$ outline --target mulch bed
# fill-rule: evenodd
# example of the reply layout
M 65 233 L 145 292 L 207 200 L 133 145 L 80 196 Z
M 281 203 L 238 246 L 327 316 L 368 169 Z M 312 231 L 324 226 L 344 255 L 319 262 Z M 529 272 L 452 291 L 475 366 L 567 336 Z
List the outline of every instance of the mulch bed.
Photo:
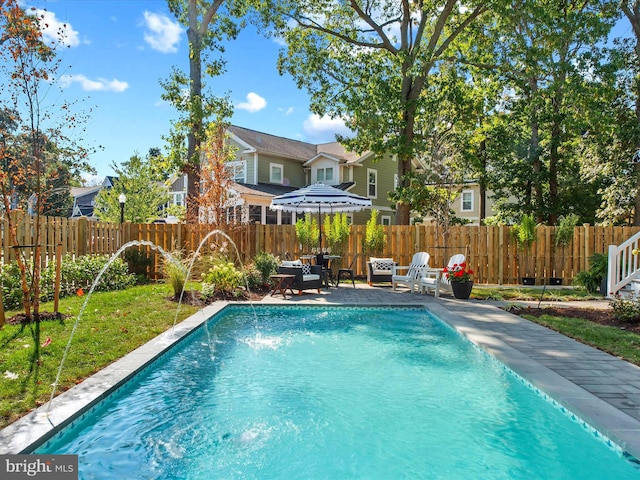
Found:
M 554 307 L 534 308 L 532 307 L 522 308 L 515 306 L 511 306 L 506 310 L 518 315 L 527 315 L 537 317 L 545 315 L 583 319 L 600 325 L 613 327 L 629 331 L 640 334 L 640 323 L 632 323 L 620 321 L 614 317 L 611 309 L 600 309 L 573 307 Z

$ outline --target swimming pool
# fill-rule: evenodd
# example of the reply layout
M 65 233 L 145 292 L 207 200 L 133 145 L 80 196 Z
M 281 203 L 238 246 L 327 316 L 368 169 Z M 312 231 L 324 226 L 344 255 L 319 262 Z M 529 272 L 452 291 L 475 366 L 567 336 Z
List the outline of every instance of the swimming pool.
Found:
M 81 478 L 506 478 L 639 478 L 640 472 L 616 450 L 594 436 L 593 432 L 537 394 L 530 386 L 423 309 L 386 308 L 268 307 L 251 308 L 233 307 L 224 310 L 117 391 L 41 447 L 35 453 L 78 453 Z

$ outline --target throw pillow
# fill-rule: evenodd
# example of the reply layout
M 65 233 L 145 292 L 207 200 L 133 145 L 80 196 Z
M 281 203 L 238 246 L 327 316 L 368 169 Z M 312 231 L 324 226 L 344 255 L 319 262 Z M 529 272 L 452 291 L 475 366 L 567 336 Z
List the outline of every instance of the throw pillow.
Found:
M 311 274 L 311 266 L 308 264 L 302 264 L 302 271 L 303 275 L 307 275 Z

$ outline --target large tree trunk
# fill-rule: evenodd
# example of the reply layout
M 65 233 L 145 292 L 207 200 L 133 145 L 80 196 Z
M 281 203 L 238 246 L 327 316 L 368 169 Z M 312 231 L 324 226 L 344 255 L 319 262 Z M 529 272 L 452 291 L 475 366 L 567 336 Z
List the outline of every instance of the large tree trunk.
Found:
M 479 158 L 481 167 L 481 174 L 479 182 L 479 225 L 483 225 L 486 217 L 486 198 L 487 186 L 486 175 L 487 171 L 486 148 L 486 141 L 487 140 L 483 139 L 480 144 Z
M 541 217 L 542 208 L 544 204 L 543 194 L 541 181 L 542 167 L 542 163 L 540 158 L 539 135 L 539 123 L 537 102 L 538 84 L 537 78 L 533 77 L 529 78 L 531 111 L 530 118 L 531 138 L 530 143 L 529 158 L 534 177 L 531 182 L 533 198 L 533 209 L 536 220 L 540 223 L 544 221 Z
M 202 96 L 201 37 L 198 27 L 198 13 L 196 0 L 189 0 L 188 14 L 189 24 L 187 35 L 189 42 L 190 55 L 189 66 L 190 90 L 190 100 L 193 106 L 190 112 L 190 121 L 191 127 L 188 136 L 188 145 L 186 167 L 184 172 L 187 176 L 187 197 L 186 201 L 187 209 L 187 223 L 198 223 L 199 209 L 200 162 L 199 155 L 201 141 L 202 119 L 202 109 L 201 105 L 195 112 L 194 109 L 197 102 L 201 102 Z

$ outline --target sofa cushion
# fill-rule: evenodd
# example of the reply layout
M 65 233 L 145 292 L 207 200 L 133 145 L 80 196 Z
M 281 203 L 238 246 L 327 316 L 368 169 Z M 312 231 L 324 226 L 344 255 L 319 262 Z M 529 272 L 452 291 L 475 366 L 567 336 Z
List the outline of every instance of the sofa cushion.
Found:
M 391 258 L 379 258 L 371 257 L 370 260 L 372 268 L 374 274 L 380 273 L 381 274 L 390 273 L 393 268 L 395 261 Z
M 301 260 L 298 259 L 298 260 L 289 261 L 285 260 L 281 262 L 281 265 L 287 267 L 298 266 L 302 266 L 302 264 Z
M 320 275 L 316 274 L 305 274 L 307 275 L 303 275 L 303 282 L 319 280 L 320 279 Z

